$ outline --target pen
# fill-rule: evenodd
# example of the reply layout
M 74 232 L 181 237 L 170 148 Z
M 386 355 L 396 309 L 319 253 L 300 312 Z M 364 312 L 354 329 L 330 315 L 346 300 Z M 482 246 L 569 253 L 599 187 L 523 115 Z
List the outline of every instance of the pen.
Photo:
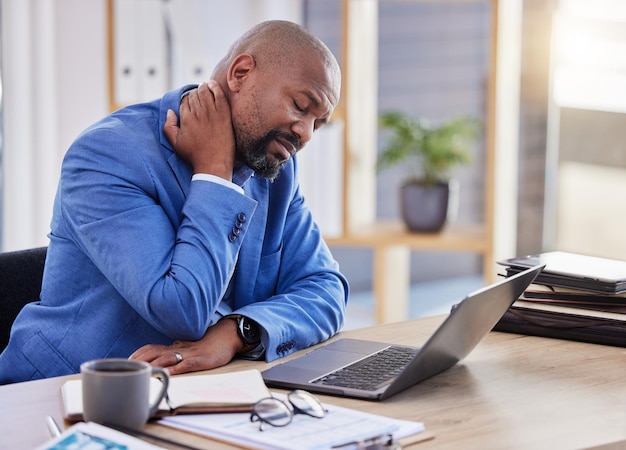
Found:
M 46 419 L 47 425 L 52 437 L 56 437 L 60 436 L 62 432 L 56 422 L 52 416 L 48 415 Z

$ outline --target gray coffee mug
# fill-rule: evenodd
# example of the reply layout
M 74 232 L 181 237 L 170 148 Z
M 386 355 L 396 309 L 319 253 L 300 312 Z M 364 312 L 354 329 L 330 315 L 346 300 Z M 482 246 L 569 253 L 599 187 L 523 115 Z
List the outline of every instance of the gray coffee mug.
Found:
M 146 362 L 126 359 L 109 358 L 89 361 L 81 364 L 81 371 L 83 398 L 83 417 L 85 421 L 91 421 L 103 424 L 115 425 L 137 430 L 142 429 L 150 417 L 155 414 L 161 401 L 165 397 L 169 383 L 169 375 L 167 371 L 158 367 L 153 367 Z M 163 384 L 153 405 L 149 404 L 150 398 L 150 381 L 153 375 L 159 375 Z

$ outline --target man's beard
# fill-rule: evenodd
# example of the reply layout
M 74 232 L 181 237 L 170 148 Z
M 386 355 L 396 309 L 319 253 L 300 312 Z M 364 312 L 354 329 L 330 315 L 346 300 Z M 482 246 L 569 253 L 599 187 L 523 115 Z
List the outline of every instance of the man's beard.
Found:
M 283 161 L 279 161 L 273 158 L 268 155 L 268 145 L 273 141 L 279 138 L 292 144 L 297 152 L 302 146 L 301 142 L 288 133 L 281 132 L 277 130 L 272 130 L 259 139 L 236 135 L 236 149 L 238 159 L 246 165 L 255 171 L 256 175 L 273 181 L 279 174 L 283 166 L 288 160 Z

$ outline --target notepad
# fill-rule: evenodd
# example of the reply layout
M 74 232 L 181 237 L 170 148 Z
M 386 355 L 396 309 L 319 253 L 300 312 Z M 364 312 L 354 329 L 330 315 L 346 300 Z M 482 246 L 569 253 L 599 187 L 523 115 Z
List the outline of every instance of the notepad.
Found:
M 179 376 L 174 376 L 170 378 L 168 394 L 159 407 L 156 417 L 180 414 L 228 412 L 243 412 L 250 411 L 252 405 L 262 398 L 270 397 L 271 395 L 264 382 L 259 370 L 253 369 L 222 374 L 210 374 Z M 80 379 L 66 381 L 62 386 L 61 391 L 64 415 L 67 420 L 74 421 L 82 420 L 82 383 Z M 156 398 L 160 388 L 161 381 L 156 378 L 151 379 L 151 399 Z

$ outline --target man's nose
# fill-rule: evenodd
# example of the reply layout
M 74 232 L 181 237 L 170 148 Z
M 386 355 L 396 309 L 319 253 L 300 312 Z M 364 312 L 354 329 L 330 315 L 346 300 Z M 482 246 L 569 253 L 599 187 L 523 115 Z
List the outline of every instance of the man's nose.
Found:
M 311 140 L 314 130 L 314 120 L 309 120 L 304 119 L 295 123 L 293 127 L 293 131 L 298 137 L 302 145 L 306 144 Z

